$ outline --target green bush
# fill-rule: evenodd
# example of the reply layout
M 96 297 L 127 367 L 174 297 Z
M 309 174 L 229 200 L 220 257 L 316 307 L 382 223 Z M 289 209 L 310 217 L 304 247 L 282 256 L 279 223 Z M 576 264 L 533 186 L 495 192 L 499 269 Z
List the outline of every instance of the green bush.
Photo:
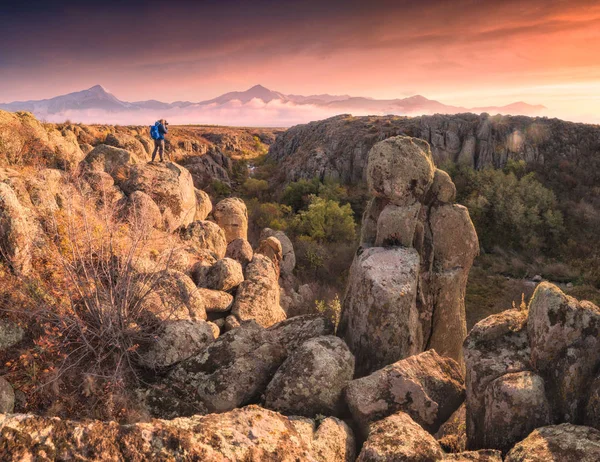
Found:
M 262 180 L 253 178 L 249 178 L 243 183 L 242 187 L 243 191 L 246 196 L 251 197 L 262 198 L 266 193 L 269 189 L 269 184 L 266 180 Z
M 527 174 L 519 178 L 515 173 L 524 174 L 524 166 L 517 162 L 509 162 L 505 171 L 489 169 L 479 171 L 463 168 L 456 169 L 453 173 L 458 192 L 458 201 L 467 206 L 476 228 L 481 243 L 484 249 L 490 249 L 497 246 L 501 248 L 537 252 L 541 250 L 552 251 L 559 242 L 564 231 L 563 218 L 554 193 L 536 180 L 533 173 Z
M 313 195 L 310 200 L 310 204 L 307 210 L 300 211 L 296 216 L 293 223 L 294 229 L 298 235 L 305 235 L 318 242 L 345 242 L 354 240 L 355 236 L 355 223 L 353 217 L 352 207 L 348 204 L 342 206 L 336 201 L 321 198 Z
M 337 182 L 328 178 L 323 183 L 316 177 L 311 180 L 302 179 L 298 181 L 289 183 L 284 190 L 281 198 L 281 202 L 291 207 L 294 212 L 307 208 L 311 202 L 311 196 L 317 196 L 324 199 L 338 202 L 347 200 L 347 190 Z

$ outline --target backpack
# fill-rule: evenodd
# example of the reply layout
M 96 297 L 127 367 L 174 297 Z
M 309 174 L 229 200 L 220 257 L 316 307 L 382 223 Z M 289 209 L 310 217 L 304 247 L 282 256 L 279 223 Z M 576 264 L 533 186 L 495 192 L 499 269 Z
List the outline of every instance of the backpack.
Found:
M 158 122 L 157 124 L 150 126 L 150 135 L 153 140 L 157 140 L 160 138 L 159 127 Z

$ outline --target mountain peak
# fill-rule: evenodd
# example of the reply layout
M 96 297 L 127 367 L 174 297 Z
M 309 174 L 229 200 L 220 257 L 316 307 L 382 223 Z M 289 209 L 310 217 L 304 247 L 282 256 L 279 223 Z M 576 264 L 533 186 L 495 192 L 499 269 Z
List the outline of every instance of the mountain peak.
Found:
M 91 87 L 87 90 L 88 92 L 99 93 L 109 93 L 107 89 L 106 89 L 101 85 L 98 84 Z
M 263 91 L 270 92 L 271 90 L 259 84 L 255 85 L 246 91 Z

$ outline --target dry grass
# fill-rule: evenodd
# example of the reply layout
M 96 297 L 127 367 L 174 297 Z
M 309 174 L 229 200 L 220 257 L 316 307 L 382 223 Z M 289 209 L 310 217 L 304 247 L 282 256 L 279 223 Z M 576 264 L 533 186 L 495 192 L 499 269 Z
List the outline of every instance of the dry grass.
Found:
M 118 211 L 108 200 L 98 201 L 96 197 L 88 197 L 81 193 L 59 211 L 46 218 L 55 232 L 46 238 L 44 246 L 36 252 L 34 265 L 35 273 L 19 280 L 6 271 L 0 271 L 0 279 L 5 290 L 0 291 L 0 304 L 6 314 L 27 327 L 32 336 L 20 351 L 4 355 L 4 372 L 10 382 L 27 396 L 27 406 L 21 410 L 74 418 L 88 417 L 129 421 L 143 418 L 144 414 L 132 399 L 131 390 L 143 382 L 138 366 L 140 350 L 153 341 L 162 326 L 153 313 L 161 312 L 161 317 L 177 307 L 157 307 L 145 302 L 169 268 L 172 252 L 164 252 L 152 262 L 146 256 L 155 253 L 152 229 L 139 214 L 130 214 L 137 222 L 124 223 L 120 221 Z M 98 202 L 105 204 L 98 210 Z M 140 272 L 141 266 L 148 270 Z

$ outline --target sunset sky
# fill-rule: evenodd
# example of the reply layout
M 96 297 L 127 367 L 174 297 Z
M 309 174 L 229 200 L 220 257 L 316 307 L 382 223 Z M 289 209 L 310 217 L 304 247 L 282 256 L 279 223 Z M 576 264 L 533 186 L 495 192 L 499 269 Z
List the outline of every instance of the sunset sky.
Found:
M 323 93 L 392 98 L 418 94 L 450 104 L 464 106 L 502 105 L 521 100 L 547 106 L 551 116 L 600 123 L 600 1 L 571 0 L 502 0 L 336 1 L 241 1 L 223 0 L 188 2 L 167 1 L 103 2 L 13 2 L 0 8 L 0 102 L 46 98 L 101 84 L 122 100 L 201 101 L 232 90 L 243 90 L 257 83 L 284 93 L 305 94 Z

